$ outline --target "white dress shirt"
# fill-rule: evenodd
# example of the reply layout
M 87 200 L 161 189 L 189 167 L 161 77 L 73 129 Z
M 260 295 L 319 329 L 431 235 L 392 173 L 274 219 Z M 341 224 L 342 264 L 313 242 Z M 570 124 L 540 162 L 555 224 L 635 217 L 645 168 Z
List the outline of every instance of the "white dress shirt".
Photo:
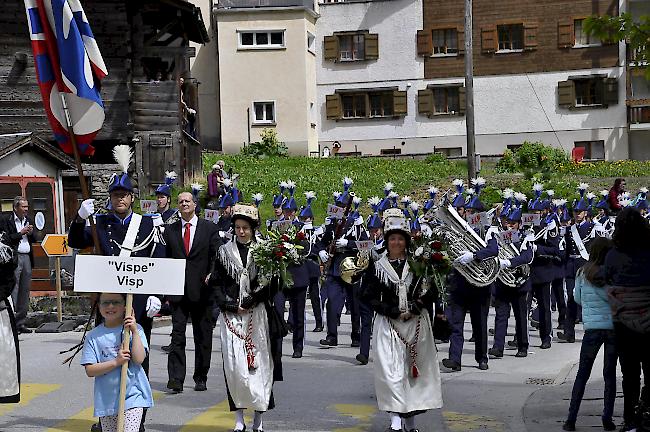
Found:
M 30 246 L 29 241 L 25 233 L 21 238 L 20 242 L 18 246 L 18 253 L 27 254 L 30 252 Z M 17 232 L 19 233 L 28 223 L 27 218 L 19 219 L 14 211 L 14 220 Z
M 196 214 L 189 220 L 191 221 L 187 221 L 181 218 L 181 229 L 182 227 L 181 234 L 181 238 L 184 239 L 186 227 L 186 223 L 190 223 L 190 251 L 192 247 L 195 234 L 198 221 L 198 216 L 197 218 Z

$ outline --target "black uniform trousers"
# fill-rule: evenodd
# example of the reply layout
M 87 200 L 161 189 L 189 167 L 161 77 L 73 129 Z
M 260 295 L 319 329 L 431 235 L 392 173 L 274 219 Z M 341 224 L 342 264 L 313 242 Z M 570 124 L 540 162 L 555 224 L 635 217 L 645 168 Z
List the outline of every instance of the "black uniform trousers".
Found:
M 532 293 L 535 297 L 537 301 L 540 339 L 541 339 L 542 343 L 551 342 L 552 323 L 551 320 L 550 295 L 551 289 L 551 282 L 545 282 L 541 283 L 532 283 Z
M 579 314 L 579 306 L 575 301 L 574 297 L 575 279 L 577 272 L 586 262 L 583 258 L 569 258 L 567 265 L 567 271 L 565 281 L 566 281 L 567 301 L 567 305 L 566 314 L 564 322 L 564 334 L 568 337 L 575 337 L 575 321 Z
M 494 299 L 495 301 L 495 331 L 493 347 L 501 351 L 504 350 L 508 324 L 511 308 L 513 312 L 515 320 L 515 337 L 519 351 L 527 351 L 529 346 L 528 334 L 527 299 L 527 291 L 520 289 L 503 286 L 500 281 L 495 282 L 501 285 L 495 291 Z
M 373 317 L 374 312 L 369 304 L 361 298 L 359 291 L 361 290 L 357 288 L 357 302 L 360 319 L 360 331 L 359 335 L 360 349 L 360 354 L 361 354 L 368 358 L 369 356 L 371 341 Z
M 643 334 L 634 331 L 619 322 L 615 322 L 614 325 L 616 344 L 623 377 L 622 384 L 624 399 L 624 412 L 623 416 L 625 423 L 633 426 L 636 425 L 635 407 L 639 402 L 641 392 L 640 388 L 641 376 L 643 370 L 644 386 L 650 387 L 650 333 Z
M 309 291 L 309 296 L 312 307 L 313 314 L 315 319 L 315 323 L 316 327 L 323 327 L 322 310 L 320 292 L 319 277 L 314 279 L 310 280 Z
M 327 301 L 326 305 L 327 317 L 327 337 L 338 342 L 338 327 L 346 298 L 350 300 L 351 304 L 351 311 L 352 330 L 351 339 L 355 341 L 359 340 L 360 326 L 359 311 L 354 292 L 356 284 L 349 284 L 344 282 L 340 277 L 329 275 L 326 280 L 325 284 L 327 292 Z
M 566 311 L 567 307 L 565 298 L 564 283 L 564 277 L 553 279 L 551 285 L 552 295 L 554 298 L 558 313 L 558 325 L 563 326 L 566 315 Z
M 290 311 L 288 317 L 288 323 L 292 329 L 292 338 L 293 350 L 299 352 L 303 352 L 305 332 L 305 311 L 307 287 L 293 287 L 277 293 L 274 300 L 276 309 L 278 313 L 284 316 L 284 309 L 287 298 L 289 301 Z
M 184 298 L 179 302 L 171 302 L 172 316 L 172 330 L 170 350 L 168 358 L 168 378 L 183 383 L 186 375 L 186 329 L 188 318 L 191 318 L 193 331 L 195 354 L 195 362 L 193 378 L 195 382 L 206 382 L 210 366 L 212 348 L 213 326 L 213 313 L 214 301 L 192 302 Z
M 467 312 L 469 311 L 472 328 L 472 334 L 475 339 L 475 360 L 479 363 L 488 361 L 487 353 L 488 347 L 487 324 L 490 302 L 490 295 L 478 295 L 475 297 L 466 299 L 462 303 L 452 300 L 449 304 L 445 311 L 448 320 L 452 328 L 452 333 L 450 339 L 449 358 L 461 365 L 461 359 L 464 341 L 464 323 Z M 479 289 L 490 289 L 488 288 L 476 288 Z

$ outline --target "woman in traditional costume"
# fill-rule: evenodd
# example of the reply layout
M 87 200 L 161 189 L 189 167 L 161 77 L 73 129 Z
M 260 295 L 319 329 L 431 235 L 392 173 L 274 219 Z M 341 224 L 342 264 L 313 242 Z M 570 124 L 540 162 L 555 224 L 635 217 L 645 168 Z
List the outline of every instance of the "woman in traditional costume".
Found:
M 272 391 L 274 379 L 274 367 L 281 367 L 274 362 L 268 316 L 270 309 L 269 301 L 277 291 L 277 282 L 274 277 L 269 281 L 258 279 L 258 270 L 253 257 L 251 246 L 255 241 L 255 231 L 259 224 L 259 213 L 256 207 L 238 204 L 233 207 L 232 221 L 235 237 L 229 242 L 219 248 L 213 271 L 211 275 L 210 285 L 215 288 L 217 304 L 222 312 L 221 338 L 223 365 L 230 410 L 235 412 L 235 423 L 234 432 L 242 432 L 246 430 L 244 419 L 244 409 L 251 409 L 255 411 L 252 431 L 263 431 L 262 414 L 275 406 Z
M 10 298 L 15 285 L 14 271 L 16 267 L 15 256 L 5 237 L 5 233 L 0 233 L 0 366 L 0 403 L 18 403 L 20 399 L 20 362 L 18 336 L 14 315 Z
M 418 432 L 415 426 L 415 416 L 428 410 L 442 408 L 441 382 L 436 347 L 434 343 L 431 320 L 427 309 L 433 307 L 437 298 L 436 287 L 430 287 L 410 269 L 408 261 L 408 249 L 411 239 L 409 222 L 404 218 L 388 217 L 384 223 L 384 233 L 386 253 L 370 265 L 363 279 L 363 295 L 376 313 L 373 338 L 375 355 L 374 364 L 375 390 L 379 409 L 389 413 L 391 421 L 388 431 Z

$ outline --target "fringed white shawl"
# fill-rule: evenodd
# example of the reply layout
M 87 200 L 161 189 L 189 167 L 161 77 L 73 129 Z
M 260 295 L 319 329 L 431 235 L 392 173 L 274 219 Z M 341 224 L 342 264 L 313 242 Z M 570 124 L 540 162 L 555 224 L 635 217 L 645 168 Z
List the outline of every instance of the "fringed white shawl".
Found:
M 245 269 L 236 243 L 238 241 L 234 239 L 219 248 L 218 255 L 219 260 L 226 270 L 227 274 L 239 283 L 239 302 L 251 294 L 250 281 L 256 277 L 257 273 L 257 268 L 255 265 L 250 247 L 248 248 L 247 265 Z
M 409 288 L 413 280 L 413 275 L 407 260 L 405 263 L 401 276 L 399 275 L 391 264 L 386 253 L 379 260 L 375 262 L 375 274 L 381 283 L 394 288 L 398 296 L 400 311 L 404 312 L 408 311 L 408 301 L 407 297 Z

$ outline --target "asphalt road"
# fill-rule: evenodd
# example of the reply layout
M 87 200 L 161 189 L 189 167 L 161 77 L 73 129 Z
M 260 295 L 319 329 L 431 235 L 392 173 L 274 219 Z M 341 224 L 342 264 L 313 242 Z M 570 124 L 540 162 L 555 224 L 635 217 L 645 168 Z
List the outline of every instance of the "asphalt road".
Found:
M 526 359 L 514 358 L 515 351 L 507 351 L 503 359 L 489 361 L 489 371 L 479 371 L 473 358 L 473 344 L 466 342 L 461 373 L 442 373 L 444 408 L 416 417 L 420 432 L 446 431 L 459 432 L 479 431 L 548 432 L 560 430 L 567 410 L 580 344 L 554 344 L 550 350 L 538 350 L 539 339 L 531 328 L 531 352 Z M 303 359 L 292 359 L 290 337 L 284 340 L 284 382 L 275 383 L 274 391 L 277 407 L 264 416 L 264 429 L 268 431 L 336 431 L 340 432 L 383 431 L 388 425 L 388 415 L 377 410 L 373 381 L 373 360 L 366 366 L 358 365 L 354 358 L 358 351 L 349 347 L 349 317 L 344 316 L 337 348 L 322 349 L 317 342 L 325 334 L 308 332 Z M 58 352 L 79 342 L 80 333 L 22 335 L 23 397 L 19 405 L 0 405 L 0 431 L 88 432 L 92 423 L 92 379 L 86 377 L 77 360 L 71 368 L 60 365 L 64 357 Z M 188 375 L 183 394 L 166 393 L 167 357 L 159 348 L 169 342 L 170 326 L 154 328 L 151 356 L 151 384 L 157 400 L 147 419 L 147 431 L 215 432 L 232 430 L 233 416 L 229 413 L 221 364 L 219 333 L 215 331 L 213 356 L 207 392 L 195 392 L 192 387 L 193 341 L 188 326 Z M 602 363 L 596 363 L 578 422 L 579 430 L 599 430 L 602 401 Z M 440 344 L 439 361 L 446 357 L 448 344 Z M 623 410 L 620 398 L 614 411 L 618 415 Z M 466 339 L 472 335 L 468 320 L 466 324 Z M 310 314 L 307 331 L 315 327 Z

